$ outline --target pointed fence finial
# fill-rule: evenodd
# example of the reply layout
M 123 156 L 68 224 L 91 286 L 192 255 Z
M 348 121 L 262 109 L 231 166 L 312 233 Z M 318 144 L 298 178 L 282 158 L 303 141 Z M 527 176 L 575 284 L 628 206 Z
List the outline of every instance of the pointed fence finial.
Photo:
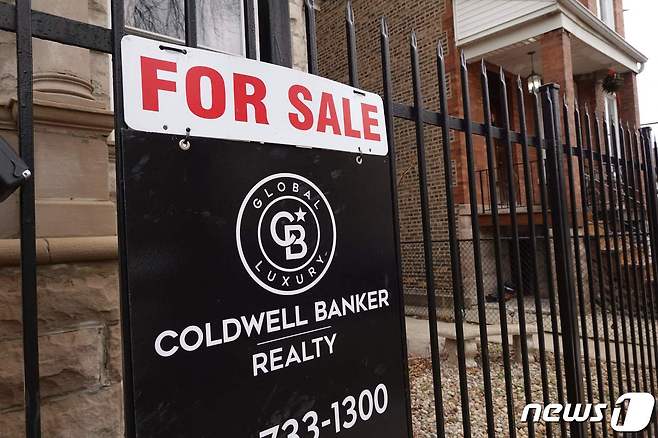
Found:
M 354 14 L 351 0 L 347 0 L 346 7 L 346 19 L 350 24 L 354 24 Z
M 481 73 L 486 76 L 487 76 L 487 70 L 486 63 L 484 59 L 485 58 L 482 58 L 480 63 L 481 65 Z
M 507 90 L 507 83 L 505 77 L 505 73 L 502 66 L 499 66 L 499 78 L 500 84 L 503 90 Z
M 517 75 L 517 85 L 518 89 L 522 91 L 523 90 L 523 86 L 522 79 L 520 75 Z
M 460 61 L 462 66 L 465 67 L 466 67 L 466 58 L 464 50 L 461 50 L 460 55 Z
M 382 36 L 388 37 L 389 35 L 388 25 L 386 17 L 382 16 L 381 18 L 380 16 L 380 31 Z
M 444 58 L 443 42 L 440 38 L 437 44 L 437 55 L 442 61 Z
M 415 30 L 412 30 L 410 37 L 410 42 L 412 47 L 415 49 L 417 48 L 417 36 Z

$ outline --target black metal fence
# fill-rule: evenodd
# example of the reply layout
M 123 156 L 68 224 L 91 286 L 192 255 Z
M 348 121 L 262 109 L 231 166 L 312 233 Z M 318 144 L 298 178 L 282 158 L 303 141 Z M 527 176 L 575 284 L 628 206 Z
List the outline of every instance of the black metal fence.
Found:
M 525 103 L 522 79 L 516 79 L 519 132 L 511 129 L 506 77 L 502 69 L 492 85 L 484 61 L 480 73 L 484 123 L 473 122 L 469 84 L 469 67 L 462 53 L 460 75 L 463 117 L 449 115 L 445 59 L 441 42 L 437 40 L 436 71 L 439 93 L 439 112 L 424 108 L 416 34 L 410 34 L 410 71 L 413 81 L 413 107 L 393 101 L 388 24 L 382 18 L 380 35 L 384 98 L 388 115 L 415 123 L 427 301 L 437 436 L 446 436 L 444 402 L 435 288 L 436 266 L 432 241 L 425 127 L 431 125 L 441 128 L 449 236 L 454 320 L 457 349 L 462 436 L 481 435 L 485 428 L 487 436 L 599 436 L 615 435 L 607 416 L 601 423 L 565 423 L 521 424 L 518 408 L 530 403 L 612 403 L 623 393 L 633 391 L 655 393 L 657 361 L 655 311 L 657 266 L 652 257 L 656 249 L 656 148 L 649 130 L 637 130 L 617 120 L 610 129 L 605 119 L 566 105 L 556 84 L 546 84 Z M 475 290 L 480 349 L 479 354 L 484 400 L 485 425 L 472 421 L 469 379 L 464 328 L 466 313 L 464 259 L 473 265 L 470 282 Z M 469 205 L 478 207 L 470 208 L 472 254 L 461 254 L 451 164 L 451 130 L 465 135 Z M 492 387 L 502 383 L 493 377 L 486 301 L 495 301 L 498 306 L 507 424 L 505 432 L 498 431 Z M 508 321 L 508 308 L 514 307 L 521 342 L 515 346 L 521 359 L 522 401 L 516 399 Z M 350 78 L 353 85 L 358 85 L 354 16 L 348 3 L 346 20 Z M 540 398 L 534 398 L 527 314 L 535 325 L 539 362 Z M 474 137 L 484 137 L 488 172 L 476 172 Z M 499 87 L 501 126 L 493 126 L 490 87 Z M 485 287 L 484 268 L 485 263 L 495 264 L 495 292 L 492 298 Z M 491 214 L 492 236 L 483 237 L 479 212 Z M 504 150 L 503 166 L 497 165 L 495 147 L 502 143 Z M 534 133 L 527 130 L 526 105 L 533 116 Z M 484 245 L 493 245 L 493 255 L 483 253 Z M 658 434 L 655 422 L 644 433 Z M 389 123 L 390 139 L 394 139 L 393 123 Z M 531 160 L 531 147 L 540 158 Z M 510 216 L 502 226 L 501 214 Z M 522 161 L 516 165 L 513 160 L 520 154 Z M 540 267 L 545 275 L 540 285 Z M 525 226 L 521 236 L 521 216 Z
M 394 101 L 387 22 L 382 18 L 380 35 L 384 98 L 389 133 L 391 157 L 395 157 L 394 118 L 415 123 L 427 303 L 429 326 L 436 435 L 446 437 L 446 413 L 437 314 L 435 267 L 430 221 L 425 126 L 435 126 L 441 129 L 448 218 L 452 304 L 457 350 L 459 405 L 462 436 L 583 436 L 614 435 L 608 418 L 601 423 L 520 423 L 519 411 L 526 403 L 612 403 L 622 392 L 643 391 L 655 394 L 657 359 L 656 317 L 658 265 L 652 256 L 658 252 L 657 148 L 648 129 L 638 130 L 616 121 L 608 137 L 608 121 L 562 103 L 558 86 L 548 83 L 526 103 L 520 78 L 517 83 L 519 131 L 511 130 L 506 75 L 497 76 L 502 126 L 492 126 L 489 74 L 483 64 L 480 72 L 484 123 L 473 122 L 468 75 L 470 67 L 462 55 L 460 68 L 463 117 L 449 115 L 444 53 L 437 43 L 436 76 L 439 87 L 439 111 L 428 110 L 423 105 L 416 35 L 409 35 L 414 103 L 410 106 Z M 17 33 L 19 150 L 27 165 L 33 168 L 32 63 L 31 38 L 38 38 L 112 54 L 118 169 L 121 169 L 121 129 L 124 125 L 122 107 L 120 38 L 125 34 L 123 0 L 112 0 L 112 29 L 107 29 L 31 10 L 30 0 L 16 0 L 16 5 L 0 2 L 0 30 Z M 21 192 L 21 245 L 26 436 L 40 437 L 40 412 L 37 322 L 34 179 L 26 183 Z M 469 205 L 483 205 L 491 218 L 491 235 L 483 237 L 477 208 L 470 208 L 471 245 L 460 249 L 452 173 L 451 131 L 464 134 L 467 163 Z M 472 400 L 464 331 L 466 310 L 464 298 L 474 290 L 479 336 L 479 370 L 484 399 Z M 517 400 L 515 385 L 508 315 L 510 306 L 516 309 L 521 364 L 522 400 Z M 359 86 L 354 15 L 348 5 L 346 23 L 350 84 Z M 306 0 L 309 72 L 318 73 L 314 7 Z M 245 0 L 247 56 L 256 58 L 254 1 Z M 487 320 L 487 300 L 497 303 L 500 353 L 492 360 L 490 346 L 494 345 Z M 195 0 L 186 0 L 186 43 L 195 47 Z M 475 137 L 484 138 L 488 168 L 486 175 L 475 171 Z M 492 388 L 504 386 L 505 430 L 500 431 Z M 530 331 L 536 332 L 540 390 L 531 375 Z M 494 299 L 485 287 L 484 263 L 494 264 Z M 472 420 L 471 412 L 474 405 L 484 405 L 485 425 Z M 495 163 L 494 142 L 504 145 L 505 159 L 502 168 Z M 525 107 L 530 106 L 536 130 L 528 132 Z M 128 413 L 125 424 L 126 436 L 134 436 L 134 426 Z M 532 148 L 547 156 L 537 162 L 530 159 Z M 491 373 L 496 361 L 502 362 L 502 375 Z M 130 360 L 125 360 L 124 377 L 131 377 Z M 654 421 L 646 432 L 658 436 L 658 427 Z M 501 204 L 510 222 L 501 226 Z M 515 152 L 520 152 L 523 161 L 514 165 Z M 129 322 L 124 318 L 123 333 L 130 333 Z M 119 233 L 124 231 L 124 219 L 119 216 Z M 521 236 L 519 220 L 528 221 Z M 506 298 L 506 281 L 514 294 Z M 533 315 L 531 331 L 526 316 Z M 464 274 L 465 259 L 471 268 Z M 390 162 L 395 176 L 395 159 Z M 500 180 L 515 182 L 501 185 Z

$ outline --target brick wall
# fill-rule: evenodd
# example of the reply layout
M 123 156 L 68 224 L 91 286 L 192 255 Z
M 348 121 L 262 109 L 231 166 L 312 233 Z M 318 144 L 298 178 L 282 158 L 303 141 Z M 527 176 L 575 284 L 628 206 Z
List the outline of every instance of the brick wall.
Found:
M 615 31 L 621 35 L 621 36 L 625 36 L 625 32 L 623 8 L 623 0 L 613 0 L 613 4 L 615 19 Z M 579 0 L 582 4 L 590 10 L 593 14 L 598 16 L 598 4 L 597 0 Z
M 640 123 L 639 103 L 637 81 L 636 74 L 631 72 L 623 74 L 624 80 L 624 86 L 617 94 L 617 99 L 620 118 L 625 122 L 629 123 L 631 127 L 639 128 Z
M 418 34 L 422 89 L 426 108 L 438 111 L 438 91 L 435 53 L 437 41 L 442 40 L 446 57 L 446 78 L 449 87 L 448 96 L 449 113 L 463 118 L 459 53 L 455 47 L 452 17 L 452 2 L 417 2 L 400 9 L 394 2 L 355 0 L 353 4 L 357 26 L 357 48 L 361 87 L 381 94 L 381 63 L 379 51 L 379 16 L 386 16 L 389 24 L 394 98 L 398 103 L 413 104 L 409 51 L 409 34 L 414 28 Z M 415 130 L 412 122 L 396 120 L 395 125 L 399 199 L 404 284 L 409 304 L 424 304 L 424 300 L 415 297 L 425 293 L 421 222 L 418 189 Z M 426 127 L 426 139 L 432 224 L 439 302 L 446 311 L 443 316 L 450 317 L 452 300 L 445 191 L 440 129 Z M 347 54 L 345 41 L 344 2 L 323 1 L 317 14 L 319 66 L 321 75 L 343 82 L 348 82 Z M 458 228 L 459 238 L 465 242 L 472 240 L 469 212 L 469 185 L 464 133 L 453 132 L 451 138 L 453 189 L 460 219 Z M 478 62 L 469 65 L 468 74 L 472 119 L 480 122 L 484 121 L 481 82 L 481 68 Z M 512 127 L 517 130 L 519 125 L 517 84 L 515 75 L 505 73 Z M 486 146 L 483 137 L 473 136 L 475 171 L 487 168 Z M 534 132 L 532 102 L 524 82 L 524 94 L 529 132 Z M 484 194 L 477 179 L 478 202 L 489 203 L 488 180 L 484 179 Z M 472 245 L 463 245 L 462 261 L 464 266 L 472 265 Z M 492 87 L 499 87 L 498 66 L 487 65 Z M 476 295 L 467 269 L 464 273 L 465 291 L 467 297 Z M 520 147 L 514 146 L 514 163 L 520 162 Z M 537 156 L 532 150 L 530 160 L 535 161 Z M 484 229 L 482 237 L 487 238 L 488 234 Z M 498 149 L 499 156 L 505 151 Z
M 615 31 L 622 36 L 625 36 L 624 14 L 623 11 L 623 0 L 614 0 L 613 5 L 614 5 L 615 23 Z
M 598 5 L 597 4 L 597 0 L 579 0 L 582 4 L 595 14 L 597 14 Z
M 605 110 L 603 92 L 601 88 L 601 77 L 606 72 L 596 72 L 578 76 L 574 78 L 576 90 L 577 90 L 577 100 L 583 112 L 586 106 L 592 116 L 595 114 L 603 114 Z
M 587 106 L 591 114 L 596 113 L 599 117 L 603 115 L 605 111 L 605 92 L 601 89 L 602 79 L 607 73 L 607 71 L 598 71 L 596 72 L 576 77 L 575 80 L 577 91 L 577 100 L 581 107 Z M 640 123 L 638 92 L 636 74 L 631 72 L 622 73 L 624 80 L 624 84 L 620 91 L 616 92 L 617 98 L 618 110 L 620 119 L 624 122 L 628 122 L 631 127 L 638 127 Z
M 425 2 L 408 2 L 401 8 L 399 3 L 383 0 L 354 0 L 353 5 L 357 27 L 358 62 L 361 88 L 382 93 L 382 83 L 379 35 L 379 17 L 384 16 L 388 18 L 391 48 L 391 68 L 395 101 L 407 104 L 413 103 L 409 48 L 409 34 L 415 28 L 418 39 L 422 88 L 426 109 L 438 110 L 438 87 L 435 52 L 438 41 L 453 41 L 451 22 L 450 2 L 443 0 L 431 2 L 431 7 Z M 418 294 L 425 294 L 424 266 L 414 123 L 397 119 L 395 125 L 396 157 L 403 264 L 404 286 L 411 305 L 425 305 L 425 299 Z M 441 133 L 438 128 L 427 126 L 425 130 L 432 231 L 433 235 L 437 294 L 446 296 L 448 304 L 452 301 L 445 193 Z M 322 1 L 317 13 L 318 55 L 320 75 L 346 83 L 348 79 L 347 57 L 345 37 L 345 2 L 333 1 Z M 454 45 L 446 46 L 448 58 L 448 81 L 454 80 Z M 458 98 L 452 93 L 451 102 Z

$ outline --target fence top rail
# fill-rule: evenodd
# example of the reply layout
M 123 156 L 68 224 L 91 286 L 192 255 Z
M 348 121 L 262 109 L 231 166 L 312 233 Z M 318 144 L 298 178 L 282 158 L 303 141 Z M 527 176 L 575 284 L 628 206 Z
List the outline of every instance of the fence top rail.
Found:
M 415 106 L 409 105 L 393 102 L 392 110 L 394 117 L 405 120 L 415 121 Z M 440 112 L 423 109 L 423 121 L 427 124 L 440 127 L 443 116 Z M 620 158 L 603 154 L 597 151 L 593 151 L 593 156 L 595 160 L 602 160 L 606 165 L 609 159 L 613 165 L 622 166 L 624 161 Z M 449 115 L 448 118 L 448 125 L 450 129 L 461 132 L 465 132 L 465 121 L 461 118 Z M 565 153 L 572 156 L 581 156 L 581 151 L 590 151 L 584 147 L 573 146 L 563 143 L 562 146 Z M 487 127 L 484 123 L 475 122 L 471 122 L 471 130 L 474 135 L 485 136 Z M 503 128 L 495 126 L 491 126 L 491 134 L 494 139 L 504 140 L 506 132 Z M 537 135 L 532 136 L 528 136 L 528 145 L 537 148 L 545 148 Z M 521 144 L 523 135 L 522 133 L 515 131 L 510 131 L 510 139 L 512 143 Z M 643 162 L 639 167 L 644 171 L 645 169 Z M 630 160 L 625 161 L 629 164 L 634 162 Z
M 32 9 L 32 33 L 34 37 L 41 39 L 102 52 L 112 54 L 112 34 L 111 29 L 70 19 L 65 17 L 50 14 Z M 16 32 L 16 18 L 15 5 L 0 1 L 0 30 L 11 32 Z

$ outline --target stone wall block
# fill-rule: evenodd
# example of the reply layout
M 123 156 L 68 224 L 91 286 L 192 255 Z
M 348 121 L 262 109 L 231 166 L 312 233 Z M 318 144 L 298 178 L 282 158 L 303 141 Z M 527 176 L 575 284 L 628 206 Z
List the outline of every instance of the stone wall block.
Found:
M 122 379 L 122 352 L 121 329 L 120 324 L 115 324 L 107 327 L 107 342 L 106 363 L 104 368 L 103 383 L 107 385 L 114 383 L 120 383 Z
M 304 0 L 289 0 L 289 4 L 291 27 L 292 53 L 293 57 L 293 68 L 303 71 L 308 71 L 308 62 L 306 46 L 306 25 L 304 11 Z
M 84 264 L 63 264 L 38 266 L 38 283 L 39 327 L 42 332 L 71 328 L 82 323 L 103 321 L 112 322 L 119 320 L 119 307 L 118 274 L 116 262 L 99 262 Z M 4 293 L 0 294 L 0 339 L 19 338 L 21 333 L 21 304 L 19 278 L 21 271 L 17 268 L 0 268 L 0 288 Z
M 81 328 L 77 330 L 44 335 L 39 337 L 40 359 L 40 388 L 42 397 L 46 397 L 64 394 L 82 389 L 99 386 L 103 359 L 102 339 L 103 331 L 101 326 Z M 22 343 L 19 339 L 0 342 L 0 410 L 20 405 L 23 399 Z
M 42 436 L 50 438 L 118 438 L 123 436 L 121 385 L 114 385 L 99 390 L 87 392 L 80 392 L 63 397 L 47 400 L 42 403 Z M 0 438 L 13 438 L 25 436 L 23 413 L 22 408 L 8 412 L 0 412 Z
M 5 267 L 0 270 L 0 300 L 0 339 L 3 339 L 20 336 L 21 330 L 21 303 L 20 280 L 20 268 L 16 267 Z

